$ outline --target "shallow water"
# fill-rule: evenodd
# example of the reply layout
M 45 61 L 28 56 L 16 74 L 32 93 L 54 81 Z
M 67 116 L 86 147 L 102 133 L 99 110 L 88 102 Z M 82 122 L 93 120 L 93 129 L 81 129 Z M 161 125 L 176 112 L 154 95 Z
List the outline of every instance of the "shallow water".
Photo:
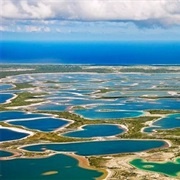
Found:
M 180 128 L 180 114 L 171 114 L 173 115 L 169 115 L 166 117 L 154 122 L 150 127 L 146 127 L 144 130 L 144 132 L 153 132 L 155 130 L 170 129 L 176 128 Z
M 131 161 L 130 160 L 130 164 L 134 166 L 139 169 L 144 170 L 156 172 L 165 174 L 169 176 L 179 176 L 180 170 L 180 158 L 177 158 L 175 162 L 170 161 L 166 162 L 158 163 L 160 162 L 153 162 L 143 161 L 143 159 L 135 159 Z

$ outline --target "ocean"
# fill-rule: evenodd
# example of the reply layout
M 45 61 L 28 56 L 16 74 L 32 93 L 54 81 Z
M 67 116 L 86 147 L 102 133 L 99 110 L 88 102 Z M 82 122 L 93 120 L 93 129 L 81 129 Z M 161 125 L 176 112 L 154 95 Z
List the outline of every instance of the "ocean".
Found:
M 149 41 L 145 42 L 144 41 L 134 42 L 57 42 L 43 41 L 39 42 L 29 41 L 0 41 L 0 63 L 47 63 L 70 64 L 85 64 L 108 65 L 128 65 L 145 64 L 180 64 L 180 42 L 166 42 Z

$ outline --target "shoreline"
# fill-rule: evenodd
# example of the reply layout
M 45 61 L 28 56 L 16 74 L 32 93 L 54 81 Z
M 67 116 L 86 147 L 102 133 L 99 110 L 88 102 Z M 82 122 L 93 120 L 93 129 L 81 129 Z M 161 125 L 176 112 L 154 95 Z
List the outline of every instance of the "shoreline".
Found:
M 130 163 L 131 161 L 139 159 L 143 161 L 141 162 L 156 163 L 156 161 L 149 161 L 145 160 L 142 158 L 134 158 L 127 162 L 129 165 L 137 169 L 138 170 L 142 171 L 144 174 L 144 172 L 155 173 L 159 174 L 164 175 L 170 178 L 176 178 L 174 179 L 178 178 L 178 180 L 180 176 L 179 175 L 178 176 L 179 172 L 176 173 L 176 176 L 161 172 L 162 171 L 155 171 L 157 170 L 152 171 L 154 170 L 143 169 L 140 167 L 134 165 Z M 178 163 L 176 162 L 179 158 L 180 160 L 180 157 L 177 157 L 171 161 L 170 160 L 166 161 L 161 161 L 159 162 L 158 160 L 157 164 L 165 164 L 171 162 Z
M 106 169 L 101 169 L 100 167 L 100 169 L 90 166 L 88 159 L 84 156 L 77 155 L 73 153 L 67 153 L 66 155 L 70 156 L 77 160 L 78 160 L 78 166 L 83 168 L 88 169 L 96 170 L 103 173 L 103 175 L 98 178 L 95 179 L 97 180 L 105 180 L 107 177 L 109 173 L 108 172 Z
M 162 119 L 172 115 L 178 114 L 180 113 L 175 113 L 171 114 L 173 113 L 165 114 L 152 114 L 152 115 L 148 112 L 146 112 L 148 116 L 152 117 L 156 117 L 156 115 L 159 116 L 160 116 L 160 117 L 154 120 L 145 122 L 146 127 L 143 127 L 140 132 L 143 133 L 152 134 L 150 133 L 157 132 L 156 129 L 149 133 L 150 132 L 146 132 L 143 130 L 147 128 L 151 128 L 155 127 L 153 128 L 160 127 L 162 126 L 157 126 L 152 124 Z M 172 128 L 168 128 L 171 129 L 176 129 L 176 127 Z
M 75 138 L 81 138 L 85 139 L 90 138 L 94 139 L 99 138 L 114 138 L 118 135 L 120 135 L 128 132 L 128 129 L 125 125 L 121 124 L 104 123 L 100 123 L 98 124 L 87 124 L 80 126 L 75 130 L 71 130 L 67 132 L 60 134 L 62 135 L 64 136 L 64 135 L 70 133 L 74 132 L 83 131 L 85 130 L 83 127 L 91 125 L 112 125 L 116 126 L 120 129 L 124 131 L 121 133 L 116 134 L 109 136 L 103 136 L 89 137 L 72 137 Z M 69 137 L 71 136 L 66 136 L 64 137 Z
M 8 129 L 16 132 L 23 133 L 27 134 L 27 136 L 19 139 L 9 140 L 5 141 L 1 141 L 0 144 L 11 142 L 22 140 L 26 139 L 34 135 L 35 133 L 34 132 L 23 129 L 18 128 L 14 127 L 9 127 L 1 126 L 0 124 L 0 129 Z
M 165 144 L 170 144 L 166 142 L 168 140 L 162 139 L 128 139 L 122 138 L 124 139 L 112 139 L 100 141 L 95 139 L 96 140 L 82 141 L 84 140 L 80 141 L 76 142 L 78 141 L 73 142 L 75 141 L 71 142 L 56 142 L 42 143 L 37 143 L 25 145 L 18 147 L 21 149 L 23 147 L 29 146 L 40 145 L 55 144 L 66 144 L 71 143 L 73 144 L 78 143 L 93 142 L 97 142 L 112 141 L 163 141 L 167 143 Z
M 18 97 L 18 95 L 14 93 L 6 93 L 2 92 L 1 94 L 10 94 L 14 96 L 8 99 L 3 103 L 0 103 L 0 104 L 5 105 L 6 105 L 12 102 L 12 100 Z

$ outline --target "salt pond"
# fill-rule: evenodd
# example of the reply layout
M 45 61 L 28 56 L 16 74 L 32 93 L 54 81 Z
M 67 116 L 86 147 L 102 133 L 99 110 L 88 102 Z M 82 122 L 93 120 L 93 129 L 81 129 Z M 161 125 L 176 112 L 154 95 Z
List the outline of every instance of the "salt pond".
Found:
M 38 130 L 43 131 L 53 131 L 64 126 L 68 125 L 69 123 L 69 121 L 63 119 L 57 118 L 46 117 L 44 118 L 39 118 L 39 119 L 37 118 L 33 120 L 23 120 L 7 121 L 7 122 L 14 125 L 18 125 L 22 126 L 26 128 Z
M 0 127 L 0 142 L 8 141 L 13 140 L 18 140 L 28 136 L 30 134 L 26 133 L 17 131 L 10 129 Z
M 14 95 L 9 93 L 0 93 L 0 103 L 5 103 L 9 101 L 7 100 L 11 100 L 9 99 L 13 98 Z
M 143 128 L 145 129 L 142 131 L 149 133 L 147 132 L 152 132 L 156 130 L 167 129 L 180 128 L 180 114 L 172 114 L 167 116 L 163 118 L 160 118 L 162 119 L 156 121 L 150 125 L 150 127 Z
M 113 119 L 124 118 L 133 117 L 137 117 L 144 114 L 142 113 L 144 112 L 139 111 L 127 110 L 115 110 L 107 111 L 109 110 L 102 111 L 104 110 L 99 111 L 95 109 L 97 108 L 94 108 L 90 109 L 79 109 L 74 111 L 75 113 L 84 117 L 84 118 L 91 119 Z
M 70 132 L 63 134 L 65 136 L 72 137 L 85 138 L 100 137 L 109 136 L 113 136 L 124 132 L 125 130 L 119 126 L 118 125 L 102 124 L 98 124 L 94 125 L 86 125 L 80 128 L 82 129 Z
M 142 159 L 135 159 L 131 161 L 130 160 L 130 164 L 134 166 L 139 169 L 144 170 L 155 172 L 161 173 L 169 176 L 180 176 L 180 158 L 177 158 L 174 162 L 170 161 L 166 162 L 153 162 L 145 161 Z
M 161 140 L 116 140 L 108 141 L 110 140 L 106 141 L 94 141 L 88 142 L 68 143 L 62 143 L 48 144 L 44 144 L 32 145 L 23 147 L 23 149 L 30 151 L 36 151 L 40 152 L 44 151 L 44 149 L 52 150 L 62 152 L 74 152 L 79 155 L 87 156 L 96 155 L 114 154 L 123 153 L 128 153 L 139 152 L 148 150 L 156 148 L 162 148 L 168 144 L 165 141 Z
M 13 155 L 13 153 L 6 151 L 0 150 L 0 157 L 8 157 Z M 0 173 L 1 175 L 1 171 L 0 169 Z
M 4 91 L 9 89 L 14 87 L 13 86 L 12 84 L 0 84 L 0 91 Z
M 17 119 L 17 120 L 24 119 L 36 118 L 41 117 L 49 117 L 49 115 L 44 114 L 32 113 L 28 113 L 21 111 L 3 111 L 1 112 L 0 113 L 0 121 L 12 120 Z

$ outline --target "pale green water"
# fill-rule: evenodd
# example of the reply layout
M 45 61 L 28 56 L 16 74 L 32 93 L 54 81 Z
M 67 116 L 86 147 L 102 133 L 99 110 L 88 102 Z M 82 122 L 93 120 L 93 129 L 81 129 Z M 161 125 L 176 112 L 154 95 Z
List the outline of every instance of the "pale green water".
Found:
M 169 176 L 180 176 L 180 158 L 177 158 L 175 162 L 171 161 L 170 161 L 163 163 L 155 162 L 151 162 L 143 161 L 143 159 L 135 159 L 131 161 L 130 160 L 130 164 L 134 166 L 139 169 L 150 171 L 155 171 L 153 172 L 161 173 L 165 174 Z

